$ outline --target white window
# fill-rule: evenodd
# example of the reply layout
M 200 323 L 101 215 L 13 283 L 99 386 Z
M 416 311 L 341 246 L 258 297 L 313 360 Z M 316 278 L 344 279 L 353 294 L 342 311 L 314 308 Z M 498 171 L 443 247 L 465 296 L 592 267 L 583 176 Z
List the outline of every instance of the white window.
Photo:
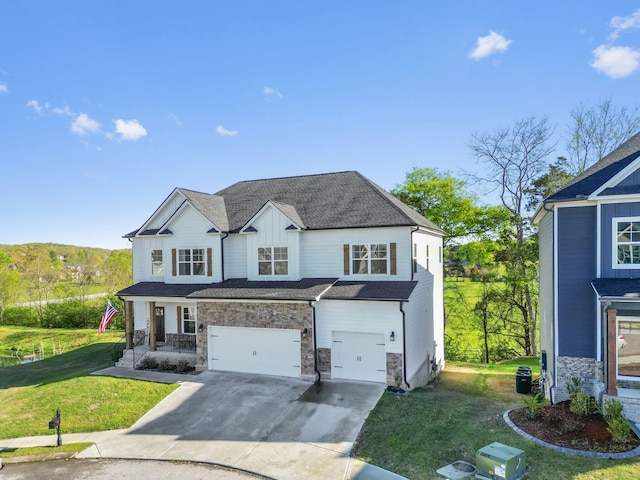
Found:
M 260 247 L 258 250 L 258 274 L 262 276 L 284 275 L 288 275 L 288 247 Z
M 640 267 L 640 217 L 626 217 L 622 218 L 613 218 L 613 268 L 636 268 Z
M 418 246 L 415 242 L 413 245 L 413 272 L 416 273 L 417 273 L 418 267 Z
M 163 250 L 152 250 L 151 253 L 152 271 L 152 275 L 159 276 L 164 274 L 163 269 Z
M 387 274 L 388 270 L 388 244 L 361 244 L 351 246 L 351 274 Z
M 617 374 L 618 378 L 636 380 L 640 378 L 640 317 L 635 317 L 617 316 L 618 333 L 616 341 L 617 355 Z
M 194 307 L 183 307 L 182 312 L 182 329 L 183 333 L 188 334 L 196 334 L 196 312 Z
M 185 276 L 205 275 L 205 253 L 204 249 L 178 249 L 178 275 Z
M 426 262 L 425 267 L 428 272 L 429 269 L 429 245 L 426 245 Z

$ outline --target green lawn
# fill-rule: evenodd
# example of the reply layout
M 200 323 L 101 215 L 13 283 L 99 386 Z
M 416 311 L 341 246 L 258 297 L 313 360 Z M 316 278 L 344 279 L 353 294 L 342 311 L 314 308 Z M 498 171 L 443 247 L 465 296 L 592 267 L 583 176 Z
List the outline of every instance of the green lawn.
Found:
M 113 365 L 112 354 L 121 345 L 108 340 L 120 337 L 115 333 L 112 338 L 105 334 L 98 337 L 92 329 L 86 333 L 93 335 L 94 343 L 69 350 L 64 353 L 37 362 L 0 368 L 0 438 L 13 438 L 23 436 L 52 434 L 47 425 L 58 407 L 61 411 L 62 433 L 97 431 L 128 427 L 178 386 L 133 380 L 90 376 L 89 373 Z M 27 339 L 29 329 L 34 338 L 48 330 L 20 328 Z M 15 334 L 18 327 L 0 327 L 0 337 L 7 338 L 7 328 Z M 69 335 L 76 335 L 79 331 L 71 330 Z M 65 330 L 61 329 L 56 334 L 62 335 Z
M 457 460 L 463 460 L 475 465 L 475 455 L 477 450 L 493 442 L 499 442 L 525 450 L 528 469 L 526 479 L 549 480 L 576 479 L 580 480 L 603 479 L 635 480 L 640 478 L 640 460 L 600 460 L 559 453 L 522 438 L 508 427 L 502 417 L 503 412 L 511 408 L 524 406 L 523 395 L 514 393 L 514 382 L 517 365 L 530 365 L 537 376 L 537 359 L 520 359 L 502 364 L 486 366 L 449 362 L 439 380 L 424 388 L 414 390 L 402 397 L 386 392 L 366 421 L 354 449 L 354 455 L 363 460 L 390 470 L 413 480 L 428 479 L 443 479 L 434 471 Z
M 15 364 L 26 355 L 36 355 L 39 359 L 41 355 L 45 358 L 98 342 L 117 342 L 122 341 L 124 331 L 108 330 L 98 336 L 96 329 L 54 329 L 11 326 L 0 326 L 0 367 Z

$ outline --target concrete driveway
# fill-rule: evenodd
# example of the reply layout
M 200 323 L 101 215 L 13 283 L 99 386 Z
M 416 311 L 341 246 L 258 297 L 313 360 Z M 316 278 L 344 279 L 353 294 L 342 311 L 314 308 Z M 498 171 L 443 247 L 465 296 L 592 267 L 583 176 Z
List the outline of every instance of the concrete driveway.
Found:
M 76 437 L 73 441 L 95 441 L 96 445 L 81 454 L 80 458 L 100 457 L 201 461 L 217 463 L 257 473 L 278 479 L 395 479 L 402 478 L 390 472 L 350 458 L 349 453 L 365 419 L 384 391 L 384 385 L 363 382 L 329 381 L 313 384 L 296 379 L 224 372 L 204 372 L 182 383 L 180 388 L 163 400 L 129 429 L 112 432 L 70 435 Z

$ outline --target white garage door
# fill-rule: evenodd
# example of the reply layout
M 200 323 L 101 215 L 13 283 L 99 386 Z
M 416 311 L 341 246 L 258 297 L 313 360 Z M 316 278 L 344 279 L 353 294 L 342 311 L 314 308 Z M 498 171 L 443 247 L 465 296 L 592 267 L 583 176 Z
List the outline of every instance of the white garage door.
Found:
M 380 382 L 386 383 L 386 359 L 385 338 L 384 334 L 345 332 L 334 331 L 331 356 L 332 360 L 332 378 L 336 378 Z
M 292 377 L 299 377 L 301 372 L 301 357 L 300 330 L 295 330 L 208 326 L 208 336 L 209 370 L 216 370 L 241 372 Z

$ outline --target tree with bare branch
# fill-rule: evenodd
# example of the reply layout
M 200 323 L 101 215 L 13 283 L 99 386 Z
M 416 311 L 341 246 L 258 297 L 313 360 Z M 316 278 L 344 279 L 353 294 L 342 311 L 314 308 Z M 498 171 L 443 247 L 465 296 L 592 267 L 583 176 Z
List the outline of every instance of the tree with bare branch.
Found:
M 571 122 L 567 132 L 568 136 L 567 149 L 569 156 L 570 173 L 574 175 L 579 174 L 619 146 L 640 130 L 640 110 L 638 106 L 634 108 L 621 107 L 615 108 L 609 98 L 594 106 L 588 106 L 582 103 L 571 111 Z
M 498 195 L 503 206 L 510 212 L 512 226 L 504 231 L 500 240 L 503 255 L 499 256 L 508 273 L 505 277 L 504 293 L 516 309 L 519 319 L 516 326 L 525 334 L 526 340 L 523 345 L 526 355 L 537 355 L 537 317 L 535 293 L 535 284 L 537 276 L 537 257 L 536 242 L 532 242 L 531 237 L 534 233 L 530 220 L 530 207 L 527 196 L 532 184 L 548 166 L 550 156 L 556 147 L 549 142 L 555 130 L 550 126 L 546 117 L 540 118 L 533 116 L 515 122 L 510 126 L 491 132 L 472 135 L 472 142 L 468 146 L 473 156 L 486 166 L 485 175 L 474 175 L 476 179 L 492 187 Z

